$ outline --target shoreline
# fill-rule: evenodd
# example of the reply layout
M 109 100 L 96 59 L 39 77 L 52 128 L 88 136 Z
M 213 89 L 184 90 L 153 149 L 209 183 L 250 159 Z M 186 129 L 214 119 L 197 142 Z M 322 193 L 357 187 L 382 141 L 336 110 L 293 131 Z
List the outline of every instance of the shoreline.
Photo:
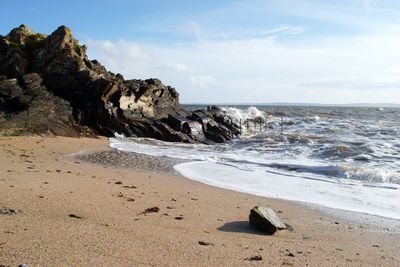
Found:
M 351 223 L 355 223 L 367 225 L 374 227 L 378 231 L 389 233 L 400 234 L 400 220 L 392 218 L 371 214 L 348 210 L 337 209 L 311 203 L 277 198 L 264 196 L 227 188 L 220 186 L 204 183 L 185 176 L 173 168 L 177 164 L 192 162 L 189 160 L 175 159 L 164 157 L 153 156 L 132 152 L 121 151 L 113 148 L 107 147 L 107 149 L 101 150 L 80 151 L 71 155 L 67 155 L 67 159 L 85 161 L 90 164 L 112 167 L 117 169 L 122 168 L 130 169 L 158 174 L 165 174 L 179 176 L 194 182 L 217 188 L 264 198 L 269 199 L 273 199 L 279 201 L 285 201 L 299 205 L 305 208 L 321 211 L 324 215 L 331 215 L 339 219 L 345 220 Z M 150 169 L 140 164 L 146 161 L 152 161 L 152 165 Z
M 0 265 L 16 265 L 27 262 L 29 266 L 44 265 L 64 265 L 109 264 L 121 266 L 138 265 L 174 266 L 179 265 L 271 265 L 373 265 L 392 266 L 400 263 L 398 234 L 378 231 L 371 226 L 354 223 L 290 201 L 266 198 L 209 186 L 175 174 L 157 173 L 90 164 L 76 161 L 65 160 L 65 156 L 84 150 L 107 150 L 107 139 L 86 139 L 27 137 L 1 137 L 0 141 L 1 159 L 6 168 L 1 168 L 0 207 L 14 209 L 16 214 L 9 216 L 0 216 L 0 252 Z M 282 231 L 272 236 L 264 236 L 250 227 L 247 220 L 250 209 L 258 204 L 270 206 L 278 212 L 283 221 L 293 226 L 294 232 Z M 143 214 L 145 210 L 152 207 L 159 207 L 159 212 Z M 256 255 L 262 256 L 262 261 L 247 260 Z M 199 246 L 198 241 L 205 241 L 213 245 Z

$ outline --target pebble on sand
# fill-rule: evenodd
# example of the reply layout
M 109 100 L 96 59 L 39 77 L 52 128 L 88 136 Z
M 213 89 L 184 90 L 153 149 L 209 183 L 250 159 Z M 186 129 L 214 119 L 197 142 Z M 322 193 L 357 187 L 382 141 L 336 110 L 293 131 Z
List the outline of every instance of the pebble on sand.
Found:
M 287 227 L 280 219 L 276 213 L 270 208 L 259 206 L 257 206 L 252 209 L 251 209 L 249 217 L 250 224 L 257 228 L 259 230 L 264 232 L 268 234 L 273 234 L 278 230 L 286 229 Z
M 8 208 L 4 208 L 0 210 L 0 214 L 3 215 L 9 215 L 7 216 L 15 215 L 17 212 L 15 210 Z

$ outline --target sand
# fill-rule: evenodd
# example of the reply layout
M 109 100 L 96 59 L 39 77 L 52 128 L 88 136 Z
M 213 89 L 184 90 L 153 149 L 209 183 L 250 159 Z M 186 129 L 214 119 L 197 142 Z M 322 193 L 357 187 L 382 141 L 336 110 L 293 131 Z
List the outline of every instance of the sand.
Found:
M 82 139 L 39 137 L 1 137 L 0 145 L 0 266 L 17 266 L 23 263 L 33 266 L 147 266 L 279 266 L 283 265 L 306 266 L 400 266 L 400 238 L 398 226 L 384 227 L 350 220 L 293 202 L 259 197 L 204 185 L 177 175 L 169 166 L 154 159 L 139 156 L 124 158 L 125 165 L 112 164 L 102 165 L 84 162 L 68 155 L 81 151 L 107 150 L 107 139 Z M 283 221 L 293 227 L 293 231 L 283 230 L 272 236 L 264 235 L 251 227 L 248 222 L 249 210 L 256 205 L 269 206 L 276 210 Z M 104 163 L 104 153 L 98 153 L 91 162 Z M 115 153 L 105 154 L 115 159 Z

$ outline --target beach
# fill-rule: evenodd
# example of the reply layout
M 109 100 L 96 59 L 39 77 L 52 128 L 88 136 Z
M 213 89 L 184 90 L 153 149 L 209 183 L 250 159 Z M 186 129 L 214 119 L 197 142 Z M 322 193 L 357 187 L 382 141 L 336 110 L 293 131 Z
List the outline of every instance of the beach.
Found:
M 85 266 L 92 264 L 99 266 L 246 266 L 261 265 L 279 266 L 283 265 L 304 266 L 400 266 L 400 238 L 398 226 L 389 227 L 353 221 L 295 202 L 260 197 L 205 185 L 178 175 L 172 169 L 153 158 L 137 155 L 121 164 L 108 147 L 108 138 L 86 138 L 38 137 L 0 137 L 0 266 L 16 266 L 25 263 L 29 266 Z M 281 219 L 294 229 L 279 231 L 271 236 L 262 234 L 248 224 L 249 210 L 258 205 L 269 206 L 275 210 Z M 86 155 L 98 151 L 92 163 L 87 162 L 79 157 L 81 150 Z M 112 162 L 103 155 L 108 155 L 117 162 Z

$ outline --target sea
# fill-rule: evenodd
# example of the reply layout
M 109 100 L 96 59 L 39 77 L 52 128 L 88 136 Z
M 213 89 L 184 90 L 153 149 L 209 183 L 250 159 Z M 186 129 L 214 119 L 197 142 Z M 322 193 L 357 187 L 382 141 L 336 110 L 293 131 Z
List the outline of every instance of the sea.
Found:
M 188 178 L 210 185 L 261 196 L 295 201 L 335 209 L 373 215 L 400 220 L 400 108 L 380 107 L 276 106 L 220 105 L 237 123 L 242 123 L 242 134 L 227 143 L 212 145 L 172 143 L 145 138 L 128 138 L 120 136 L 110 139 L 110 147 L 123 151 L 184 160 L 174 166 L 175 171 Z M 192 110 L 207 106 L 189 105 L 185 107 Z

